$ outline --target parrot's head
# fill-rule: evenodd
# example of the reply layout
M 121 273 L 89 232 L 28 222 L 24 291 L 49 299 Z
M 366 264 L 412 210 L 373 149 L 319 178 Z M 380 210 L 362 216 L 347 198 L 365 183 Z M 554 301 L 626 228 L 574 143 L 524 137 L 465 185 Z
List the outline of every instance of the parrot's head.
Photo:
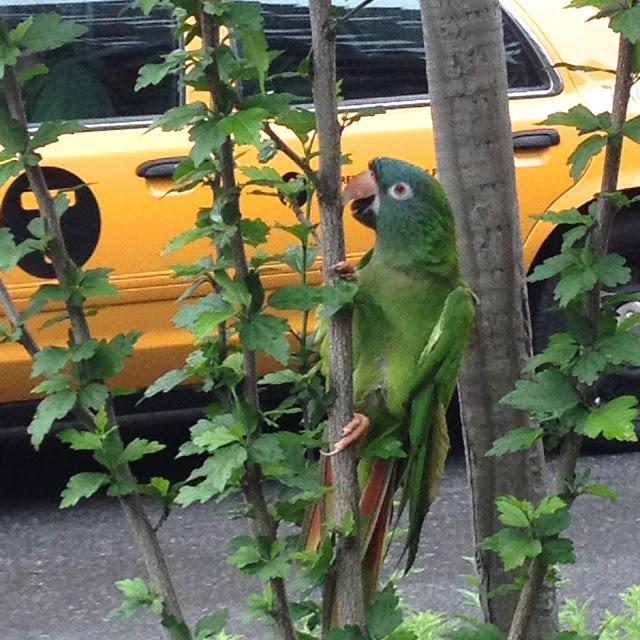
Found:
M 343 193 L 343 204 L 350 202 L 353 215 L 362 224 L 375 230 L 377 235 L 376 246 L 386 253 L 392 252 L 399 259 L 398 253 L 403 252 L 403 260 L 438 261 L 455 254 L 455 234 L 451 207 L 442 187 L 428 172 L 417 166 L 399 159 L 382 157 L 370 161 L 368 169 L 351 179 Z

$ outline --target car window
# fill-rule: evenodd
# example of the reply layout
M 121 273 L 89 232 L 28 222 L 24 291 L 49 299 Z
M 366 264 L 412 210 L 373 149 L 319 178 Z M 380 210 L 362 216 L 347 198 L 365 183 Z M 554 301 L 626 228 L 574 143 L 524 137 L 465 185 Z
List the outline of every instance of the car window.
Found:
M 337 39 L 337 67 L 343 98 L 348 101 L 390 100 L 426 95 L 425 60 L 420 12 L 418 0 L 376 0 L 347 21 L 338 24 Z M 298 1 L 267 0 L 262 2 L 267 39 L 271 47 L 282 52 L 273 64 L 273 73 L 285 73 L 294 71 L 309 52 L 311 40 L 307 2 Z M 504 33 L 510 90 L 518 91 L 547 89 L 551 87 L 551 78 L 530 42 L 510 17 L 503 12 Z M 283 77 L 272 82 L 272 88 L 279 90 L 286 90 L 308 98 L 311 92 L 308 84 L 305 80 Z M 357 3 L 338 0 L 336 4 L 338 18 Z
M 169 78 L 157 86 L 134 92 L 138 70 L 146 62 L 159 62 L 159 56 L 175 48 L 173 24 L 168 10 L 156 10 L 148 17 L 132 9 L 130 0 L 93 0 L 89 1 L 67 0 L 60 2 L 12 0 L 0 0 L 0 10 L 8 27 L 12 27 L 32 14 L 55 12 L 88 28 L 87 33 L 76 41 L 56 51 L 35 54 L 22 63 L 44 62 L 49 69 L 49 73 L 31 81 L 25 89 L 25 99 L 29 121 L 34 122 L 56 119 L 113 119 L 142 117 L 158 114 L 179 103 L 180 99 L 175 80 Z

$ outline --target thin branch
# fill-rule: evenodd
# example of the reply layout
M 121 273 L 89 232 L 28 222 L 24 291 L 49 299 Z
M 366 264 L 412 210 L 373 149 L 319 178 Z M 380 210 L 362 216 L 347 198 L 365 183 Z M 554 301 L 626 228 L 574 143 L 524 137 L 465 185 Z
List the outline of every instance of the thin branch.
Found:
M 594 250 L 599 255 L 604 255 L 607 251 L 613 225 L 618 208 L 613 199 L 602 194 L 615 192 L 617 188 L 623 137 L 619 139 L 607 144 L 600 195 L 597 202 L 597 214 L 596 225 L 591 238 Z M 528 574 L 528 581 L 520 595 L 507 640 L 526 640 L 529 626 L 538 597 L 548 566 L 538 557 L 531 562 Z M 612 113 L 612 124 L 619 132 L 625 122 L 632 80 L 633 46 L 627 39 L 620 37 Z M 565 438 L 562 447 L 556 484 L 556 493 L 561 496 L 566 494 L 568 484 L 574 479 L 583 436 L 573 432 Z M 600 315 L 601 302 L 600 287 L 596 286 L 587 296 L 586 311 L 592 322 L 596 322 Z M 595 394 L 595 388 L 589 388 L 586 395 Z
M 300 206 L 294 202 L 288 202 L 289 205 L 294 213 L 298 222 L 306 227 L 309 231 L 315 243 L 321 252 L 323 252 L 322 240 L 317 231 Z
M 375 0 L 362 0 L 360 3 L 348 11 L 338 18 L 333 20 L 333 28 L 335 33 L 336 27 L 340 24 L 345 22 L 349 20 L 362 10 L 372 3 Z
M 263 479 L 260 466 L 247 462 L 244 468 L 244 472 L 241 484 L 245 500 L 253 509 L 252 523 L 255 536 L 274 542 L 277 537 L 277 525 L 270 511 L 263 489 Z M 269 582 L 273 595 L 274 605 L 273 618 L 282 640 L 298 640 L 283 578 L 271 578 Z M 240 215 L 239 202 L 239 191 L 235 178 L 234 144 L 229 136 L 221 146 L 220 163 L 220 186 L 221 194 L 236 212 L 239 220 Z M 244 391 L 244 401 L 259 410 L 257 374 L 256 351 L 244 349 L 243 353 Z M 202 42 L 205 49 L 212 50 L 219 46 L 220 38 L 220 29 L 212 17 L 201 6 L 199 16 Z M 236 272 L 242 280 L 246 280 L 249 272 L 243 239 L 238 227 L 231 241 Z M 215 105 L 221 104 L 222 83 L 215 55 L 205 71 L 209 90 Z
M 274 131 L 269 122 L 265 122 L 263 125 L 263 130 L 274 143 L 278 149 L 298 166 L 309 180 L 317 189 L 318 179 L 318 175 L 306 161 L 306 160 L 297 153 Z
M 168 611 L 171 615 L 180 620 L 184 620 L 178 601 L 162 552 L 139 494 L 135 493 L 118 498 L 124 510 L 146 565 L 150 581 L 163 597 Z M 69 271 L 74 265 L 67 251 L 59 220 L 41 166 L 26 166 L 25 171 L 31 188 L 35 196 L 40 213 L 51 236 L 49 252 L 55 274 L 60 283 L 65 283 Z M 27 129 L 28 122 L 19 84 L 14 67 L 6 66 L 4 78 L 4 95 L 11 117 Z M 76 306 L 67 301 L 66 306 L 70 323 L 73 342 L 78 345 L 92 339 L 84 310 L 81 306 Z M 93 427 L 93 416 L 77 404 L 79 418 L 86 426 Z M 113 404 L 113 400 L 110 395 L 106 402 L 106 408 L 109 419 L 113 425 L 118 425 Z M 123 465 L 114 472 L 122 479 L 133 478 L 129 465 Z M 33 344 L 27 350 L 31 353 Z
M 11 323 L 14 329 L 19 330 L 20 336 L 17 341 L 21 344 L 32 358 L 38 353 L 39 348 L 32 335 L 23 322 L 20 314 L 3 280 L 0 277 L 0 305 L 4 310 L 5 314 Z
M 342 217 L 340 131 L 337 117 L 335 32 L 331 27 L 331 0 L 310 0 L 309 5 L 311 23 L 313 56 L 313 90 L 319 146 L 319 168 L 317 184 L 317 193 L 320 205 L 321 226 L 324 241 L 323 272 L 325 282 L 332 283 L 336 277 L 332 267 L 346 258 Z M 354 517 L 356 524 L 354 535 L 338 536 L 336 542 L 336 563 L 335 598 L 339 626 L 352 625 L 365 629 L 365 611 L 362 578 L 359 524 L 359 491 L 356 454 L 353 447 L 349 447 L 328 461 L 332 468 L 335 502 L 334 522 L 340 523 L 349 515 Z M 330 380 L 336 399 L 329 409 L 328 438 L 332 449 L 343 434 L 343 427 L 353 418 L 353 399 L 351 310 L 347 306 L 330 318 L 327 332 L 329 348 Z M 325 608 L 332 603 L 324 603 Z

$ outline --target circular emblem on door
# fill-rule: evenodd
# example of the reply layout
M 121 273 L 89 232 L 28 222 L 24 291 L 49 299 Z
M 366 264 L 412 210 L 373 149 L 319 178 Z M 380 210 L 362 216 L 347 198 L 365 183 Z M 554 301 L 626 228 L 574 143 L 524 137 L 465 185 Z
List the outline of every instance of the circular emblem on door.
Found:
M 89 187 L 83 186 L 83 180 L 69 171 L 55 167 L 42 167 L 50 193 L 55 194 L 59 190 L 75 189 L 66 193 L 70 205 L 61 218 L 61 226 L 67 250 L 76 265 L 81 266 L 91 257 L 98 243 L 100 232 L 101 220 L 98 202 Z M 21 174 L 9 187 L 2 202 L 1 223 L 10 230 L 18 243 L 32 237 L 27 227 L 39 214 L 35 197 L 30 188 L 26 174 Z M 39 252 L 32 252 L 23 257 L 17 265 L 28 273 L 39 278 L 54 278 L 55 274 L 49 260 Z

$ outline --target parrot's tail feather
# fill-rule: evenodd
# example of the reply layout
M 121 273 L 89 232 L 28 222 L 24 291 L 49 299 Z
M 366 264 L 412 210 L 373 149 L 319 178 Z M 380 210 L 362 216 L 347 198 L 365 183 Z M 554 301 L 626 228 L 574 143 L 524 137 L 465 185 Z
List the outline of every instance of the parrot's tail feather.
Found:
M 394 480 L 395 464 L 389 460 L 377 459 L 373 461 L 366 485 L 362 491 L 360 503 L 360 532 L 363 574 L 363 585 L 366 601 L 370 601 L 375 594 L 379 571 L 386 551 L 386 534 L 391 517 L 395 484 Z M 324 534 L 323 523 L 333 520 L 333 512 L 334 506 L 333 493 L 329 490 L 322 500 L 308 511 L 305 520 L 301 539 L 303 548 L 309 550 L 318 548 Z M 326 487 L 332 487 L 331 459 L 324 458 L 320 461 L 321 467 L 320 476 Z
M 377 461 L 386 463 L 386 479 L 384 483 L 382 493 L 378 495 L 378 500 L 374 518 L 370 521 L 369 530 L 366 541 L 363 540 L 362 550 L 363 554 L 362 567 L 362 573 L 365 602 L 370 602 L 374 599 L 378 584 L 379 571 L 385 557 L 387 545 L 387 532 L 393 508 L 393 496 L 395 489 L 392 481 L 393 465 L 386 461 Z M 365 497 L 367 492 L 365 489 Z

